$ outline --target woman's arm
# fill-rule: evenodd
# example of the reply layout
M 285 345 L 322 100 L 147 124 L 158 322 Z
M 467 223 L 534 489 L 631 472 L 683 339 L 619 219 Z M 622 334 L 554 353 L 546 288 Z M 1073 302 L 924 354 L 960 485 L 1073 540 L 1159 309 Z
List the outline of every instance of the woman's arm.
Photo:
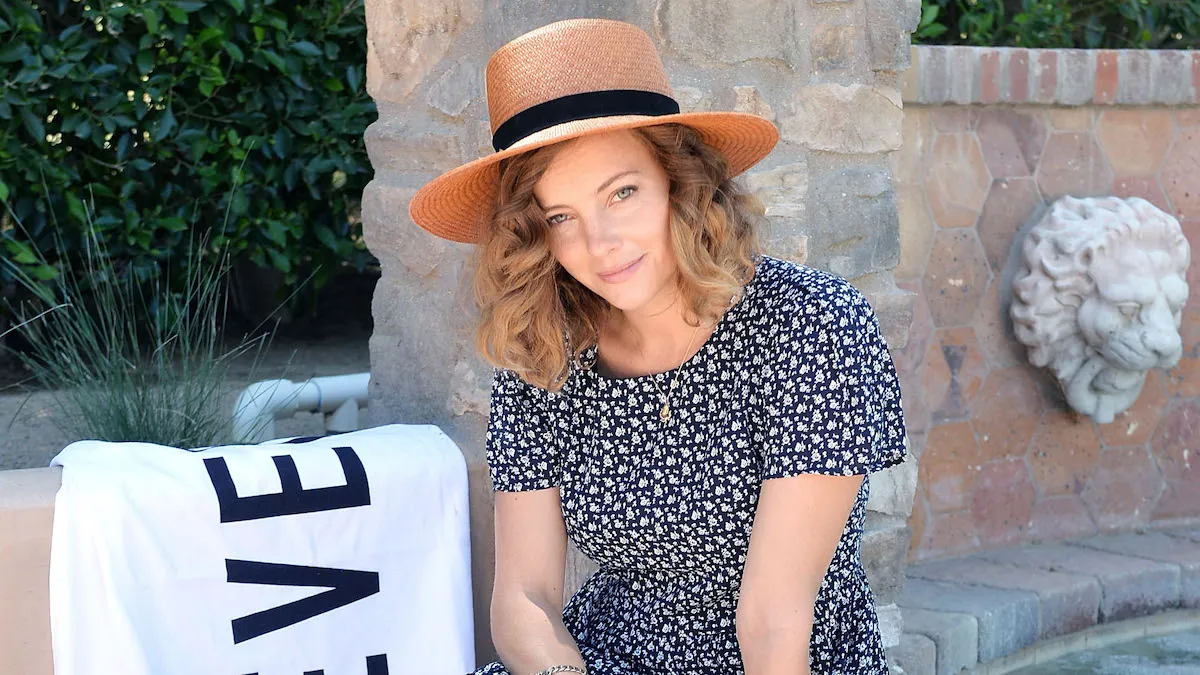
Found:
M 809 651 L 816 596 L 848 519 L 863 479 L 863 475 L 841 476 L 801 474 L 763 481 L 742 579 L 736 618 L 737 634 L 747 675 L 809 675 Z
M 567 540 L 561 509 L 559 489 L 554 488 L 522 492 L 495 492 L 496 571 L 490 612 L 493 642 L 505 667 L 514 675 L 529 675 L 558 664 L 585 666 L 574 640 L 562 623 L 563 593 Z

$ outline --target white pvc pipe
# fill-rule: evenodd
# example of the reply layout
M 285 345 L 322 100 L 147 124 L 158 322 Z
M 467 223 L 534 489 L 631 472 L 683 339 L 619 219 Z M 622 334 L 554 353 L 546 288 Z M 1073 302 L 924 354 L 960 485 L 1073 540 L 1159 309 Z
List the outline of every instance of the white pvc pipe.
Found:
M 298 412 L 320 412 L 325 414 L 325 428 L 329 431 L 351 431 L 358 428 L 358 410 L 367 405 L 370 372 L 346 375 L 313 378 L 299 383 L 284 379 L 263 381 L 250 385 L 239 396 L 233 412 L 233 432 L 235 442 L 256 443 L 275 438 L 275 420 L 291 417 Z

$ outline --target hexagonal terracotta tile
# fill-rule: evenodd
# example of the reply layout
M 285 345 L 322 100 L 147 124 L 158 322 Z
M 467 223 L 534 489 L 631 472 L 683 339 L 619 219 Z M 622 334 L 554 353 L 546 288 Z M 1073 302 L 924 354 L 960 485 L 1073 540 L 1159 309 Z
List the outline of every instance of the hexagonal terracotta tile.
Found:
M 994 279 L 983 296 L 975 324 L 975 331 L 983 352 L 990 366 L 996 368 L 1022 364 L 1026 362 L 1026 348 L 1012 336 L 1011 320 L 1006 307 L 1001 305 L 1000 296 L 1000 284 Z
M 1059 131 L 1086 131 L 1092 128 L 1093 122 L 1092 110 L 1088 108 L 1050 108 L 1047 112 L 1047 120 L 1053 129 Z
M 1007 108 L 984 108 L 979 113 L 975 131 L 987 165 L 993 178 L 1030 176 L 1036 168 L 1047 136 L 1046 125 L 1039 115 Z
M 1200 172 L 1200 128 L 1193 127 L 1182 130 L 1176 137 L 1175 142 L 1167 156 L 1160 175 L 1162 185 L 1176 210 L 1176 216 L 1181 219 L 1200 218 L 1200 183 L 1196 180 Z
M 927 522 L 921 548 L 921 559 L 928 559 L 964 555 L 980 550 L 971 513 L 968 509 L 949 513 L 931 513 Z
M 967 508 L 980 463 L 979 450 L 969 423 L 957 422 L 934 426 L 930 431 L 925 449 L 919 461 L 919 480 L 923 486 L 931 514 L 947 512 Z
M 977 477 L 972 496 L 972 515 L 980 547 L 994 548 L 1018 542 L 1022 539 L 1029 525 L 1036 499 L 1036 492 L 1026 464 L 1022 457 L 985 464 Z
M 1185 355 L 1176 367 L 1167 372 L 1164 377 L 1167 393 L 1173 397 L 1186 397 L 1191 398 L 1200 397 L 1200 357 Z
M 1044 413 L 1030 447 L 1028 458 L 1034 478 L 1043 496 L 1051 495 L 1080 494 L 1091 475 L 1101 452 L 1100 440 L 1090 417 L 1052 408 Z
M 1156 176 L 1124 176 L 1118 175 L 1114 180 L 1111 194 L 1115 196 L 1124 198 L 1133 197 L 1139 197 L 1147 200 L 1166 213 L 1173 215 L 1173 210 Z
M 973 108 L 958 106 L 940 106 L 930 109 L 930 115 L 935 129 L 941 133 L 965 132 L 973 128 L 977 114 Z
M 1031 178 L 996 179 L 990 188 L 976 228 L 987 259 L 994 274 L 999 274 L 1006 264 L 1016 236 L 1023 225 L 1032 219 L 1040 217 L 1045 205 L 1035 180 Z
M 1174 403 L 1167 411 L 1151 439 L 1150 446 L 1158 460 L 1164 476 L 1168 478 L 1181 473 L 1193 464 L 1200 464 L 1200 449 L 1200 401 L 1181 400 Z
M 931 411 L 933 421 L 939 423 L 968 417 L 970 401 L 978 391 L 987 373 L 987 365 L 974 332 L 972 328 L 937 329 L 926 356 L 922 376 L 926 403 Z
M 1092 475 L 1080 496 L 1101 529 L 1116 529 L 1127 528 L 1147 522 L 1163 491 L 1163 480 L 1153 457 L 1143 444 L 1131 447 L 1111 448 L 1103 451 Z
M 1058 132 L 1051 135 L 1044 150 L 1037 172 L 1037 181 L 1043 195 L 1050 201 L 1066 195 L 1078 197 L 1103 195 L 1109 191 L 1113 178 L 1113 172 L 1104 153 L 1091 133 L 1083 132 Z
M 1140 396 L 1129 409 L 1117 415 L 1111 424 L 1095 424 L 1105 445 L 1110 447 L 1140 445 L 1146 442 L 1154 431 L 1168 401 L 1168 396 L 1165 389 L 1162 371 L 1156 369 L 1148 372 Z
M 943 327 L 969 325 L 972 321 L 991 276 L 982 248 L 972 230 L 952 230 L 935 232 L 933 245 L 923 281 L 922 288 L 936 326 Z
M 968 133 L 942 134 L 934 141 L 925 178 L 925 189 L 935 222 L 942 228 L 960 228 L 974 226 L 991 180 L 979 143 L 974 134 Z
M 1175 125 L 1170 111 L 1165 109 L 1110 109 L 1104 111 L 1096 125 L 1096 135 L 1106 153 L 1114 171 L 1121 175 L 1151 176 L 1157 173 L 1175 135 Z
M 1173 403 L 1164 416 L 1149 444 L 1167 485 L 1166 491 L 1152 515 L 1152 519 L 1168 519 L 1184 517 L 1195 517 L 1200 511 L 1200 430 L 1200 401 L 1193 399 L 1182 399 Z
M 982 457 L 986 461 L 1006 459 L 1025 456 L 1044 404 L 1038 384 L 1026 366 L 1012 366 L 992 370 L 988 375 L 980 392 L 971 403 L 972 416 L 971 423 L 977 435 Z
M 1081 498 L 1075 495 L 1040 497 L 1034 509 L 1029 530 L 1030 541 L 1055 541 L 1079 538 L 1096 535 L 1099 530 Z

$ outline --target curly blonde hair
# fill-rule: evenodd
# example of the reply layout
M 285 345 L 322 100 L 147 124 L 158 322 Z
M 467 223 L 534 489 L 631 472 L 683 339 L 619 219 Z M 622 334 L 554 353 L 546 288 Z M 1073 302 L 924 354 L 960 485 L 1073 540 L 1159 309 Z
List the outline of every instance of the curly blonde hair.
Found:
M 569 371 L 570 363 L 598 341 L 600 330 L 613 308 L 601 297 L 573 278 L 554 258 L 548 245 L 546 217 L 534 197 L 534 187 L 562 146 L 562 142 L 507 159 L 500 166 L 500 185 L 491 223 L 479 247 L 473 290 L 480 313 L 475 345 L 482 356 L 494 366 L 510 369 L 532 385 L 553 391 L 560 389 Z M 704 143 L 698 131 L 680 124 L 665 124 L 633 129 L 648 146 L 669 177 L 670 237 L 678 264 L 680 291 L 690 313 L 707 321 L 717 321 L 750 278 L 760 253 L 759 222 L 764 212 L 760 202 L 729 177 L 725 157 Z

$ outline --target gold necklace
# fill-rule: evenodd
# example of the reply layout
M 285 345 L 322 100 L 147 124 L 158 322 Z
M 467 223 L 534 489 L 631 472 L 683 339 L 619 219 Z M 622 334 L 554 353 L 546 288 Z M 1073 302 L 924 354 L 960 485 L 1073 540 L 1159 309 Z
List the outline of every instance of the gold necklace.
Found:
M 669 394 L 673 391 L 683 364 L 686 362 L 690 346 L 699 330 L 700 324 L 698 324 L 694 330 L 684 351 L 684 355 L 675 371 L 676 372 L 665 394 L 652 374 L 651 381 L 659 392 L 662 402 L 662 407 L 660 410 L 660 419 L 665 422 L 669 420 L 671 416 L 669 401 Z M 639 351 L 644 361 L 644 354 L 639 345 Z

